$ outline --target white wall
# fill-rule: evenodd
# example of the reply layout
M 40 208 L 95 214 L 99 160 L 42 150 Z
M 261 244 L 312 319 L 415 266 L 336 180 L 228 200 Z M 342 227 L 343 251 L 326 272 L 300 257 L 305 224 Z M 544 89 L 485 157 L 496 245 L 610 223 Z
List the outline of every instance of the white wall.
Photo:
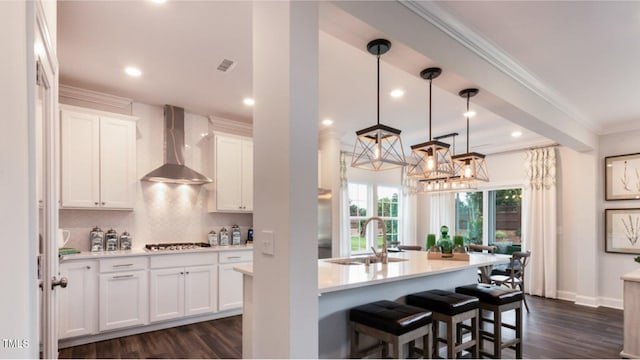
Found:
M 127 231 L 133 236 L 133 248 L 143 248 L 145 244 L 154 243 L 187 242 L 207 242 L 206 234 L 211 230 L 218 232 L 223 227 L 229 229 L 234 223 L 241 227 L 243 241 L 246 237 L 248 228 L 252 225 L 252 214 L 211 213 L 207 212 L 208 186 L 183 185 L 145 182 L 140 181 L 137 186 L 136 201 L 133 211 L 60 210 L 60 227 L 71 231 L 71 238 L 67 246 L 77 248 L 82 251 L 89 250 L 89 233 L 96 224 L 105 231 L 112 227 L 120 233 Z M 137 178 L 142 177 L 162 164 L 163 160 L 163 129 L 164 125 L 163 108 L 140 103 L 133 103 L 131 115 L 139 117 L 137 124 Z M 214 138 L 200 135 L 211 131 L 209 121 L 205 116 L 185 112 L 185 158 L 185 163 L 195 170 L 212 177 L 211 166 L 213 159 L 210 143 Z
M 640 208 L 640 201 L 636 200 L 614 201 L 604 201 L 604 181 L 602 179 L 597 191 L 598 214 L 599 230 L 597 231 L 599 250 L 599 292 L 603 302 L 611 301 L 609 299 L 622 299 L 623 284 L 619 277 L 624 274 L 630 272 L 638 268 L 638 263 L 634 262 L 633 258 L 638 255 L 607 253 L 604 252 L 604 209 L 611 208 Z M 598 178 L 604 179 L 604 158 L 608 156 L 620 155 L 640 152 L 640 147 L 637 142 L 640 137 L 640 130 L 635 131 L 606 135 L 600 137 L 600 148 L 598 162 Z

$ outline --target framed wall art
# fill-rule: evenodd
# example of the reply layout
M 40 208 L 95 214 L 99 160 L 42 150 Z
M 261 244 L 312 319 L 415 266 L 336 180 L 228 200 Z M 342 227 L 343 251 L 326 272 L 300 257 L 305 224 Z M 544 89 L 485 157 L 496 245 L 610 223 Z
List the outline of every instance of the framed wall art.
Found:
M 605 252 L 617 253 L 640 254 L 640 220 L 640 208 L 635 208 L 631 209 L 605 209 Z
M 633 200 L 640 199 L 640 153 L 605 157 L 605 200 Z

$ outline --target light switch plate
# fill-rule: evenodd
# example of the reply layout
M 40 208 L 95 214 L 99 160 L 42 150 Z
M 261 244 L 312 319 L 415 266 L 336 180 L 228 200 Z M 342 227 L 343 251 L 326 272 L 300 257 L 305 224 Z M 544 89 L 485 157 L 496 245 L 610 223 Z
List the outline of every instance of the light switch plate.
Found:
M 274 246 L 275 248 L 274 239 L 274 232 L 271 230 L 263 230 L 262 233 L 262 253 L 266 255 L 274 255 Z

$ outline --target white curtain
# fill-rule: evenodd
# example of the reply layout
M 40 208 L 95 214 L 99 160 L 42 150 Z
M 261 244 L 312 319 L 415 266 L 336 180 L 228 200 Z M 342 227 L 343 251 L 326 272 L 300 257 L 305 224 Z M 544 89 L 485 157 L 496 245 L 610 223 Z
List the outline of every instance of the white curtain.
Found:
M 407 176 L 407 169 L 403 167 L 402 176 L 402 210 L 401 212 L 402 216 L 400 220 L 401 222 L 402 239 L 401 243 L 407 245 L 425 245 L 418 239 L 417 230 L 417 180 Z
M 342 151 L 340 154 L 340 208 L 339 212 L 340 218 L 340 256 L 349 256 L 351 251 L 350 242 L 351 237 L 350 233 L 349 214 L 349 203 L 348 182 L 347 175 L 346 154 Z
M 525 280 L 526 291 L 533 295 L 553 298 L 557 298 L 557 238 L 556 215 L 557 211 L 556 186 L 556 150 L 554 146 L 527 151 L 525 164 L 526 176 L 523 194 L 523 223 L 522 230 L 524 248 L 532 251 Z
M 449 226 L 449 234 L 455 234 L 455 193 L 451 192 L 445 192 L 443 193 L 433 193 L 429 195 L 429 226 L 428 233 L 436 234 L 436 239 L 439 239 L 440 235 L 440 227 L 444 225 Z

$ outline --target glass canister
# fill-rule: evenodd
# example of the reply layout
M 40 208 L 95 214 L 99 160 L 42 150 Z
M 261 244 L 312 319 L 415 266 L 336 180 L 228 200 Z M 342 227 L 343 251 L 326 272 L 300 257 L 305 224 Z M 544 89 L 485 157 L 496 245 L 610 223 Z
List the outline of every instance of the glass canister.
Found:
M 208 239 L 210 246 L 218 246 L 218 234 L 213 230 L 211 230 L 208 234 Z
M 231 229 L 231 240 L 232 238 L 231 244 L 234 245 L 240 245 L 241 239 L 241 233 L 240 229 L 238 225 L 233 225 Z
M 104 247 L 104 243 L 105 233 L 97 226 L 96 226 L 91 230 L 90 235 L 90 250 L 93 252 L 99 252 L 103 251 Z
M 120 236 L 119 244 L 120 250 L 131 250 L 132 246 L 132 238 L 130 234 L 126 231 L 124 231 Z
M 113 228 L 111 229 L 105 233 L 105 250 L 108 251 L 117 251 L 118 249 L 118 233 Z
M 229 245 L 229 233 L 227 229 L 223 227 L 220 231 L 219 234 L 219 243 L 221 246 L 225 246 Z

